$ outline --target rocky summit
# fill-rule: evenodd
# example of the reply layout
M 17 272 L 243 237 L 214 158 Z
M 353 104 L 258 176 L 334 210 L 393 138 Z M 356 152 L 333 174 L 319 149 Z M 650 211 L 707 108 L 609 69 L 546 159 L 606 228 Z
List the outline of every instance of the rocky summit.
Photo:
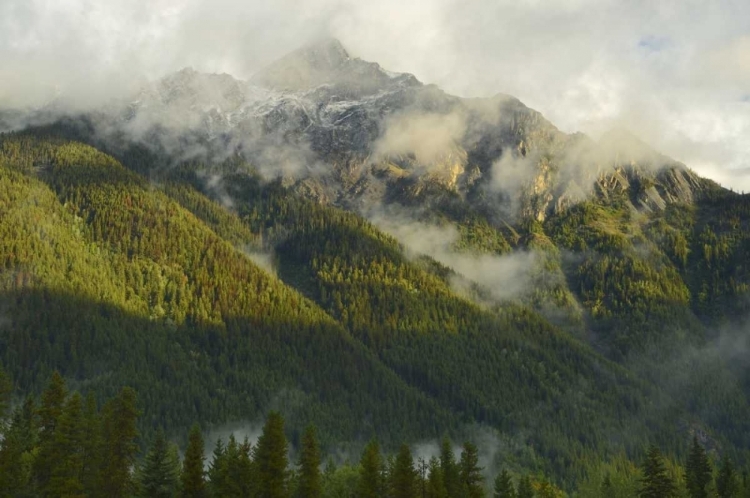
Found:
M 433 85 L 423 85 L 411 74 L 390 72 L 373 63 L 350 56 L 338 40 L 327 39 L 292 52 L 254 75 L 249 81 L 239 81 L 228 75 L 203 74 L 188 68 L 166 77 L 140 92 L 125 108 L 116 112 L 116 127 L 167 149 L 177 144 L 199 156 L 224 157 L 240 152 L 271 176 L 280 175 L 298 192 L 317 201 L 365 211 L 375 203 L 409 203 L 424 193 L 448 192 L 489 209 L 511 222 L 523 217 L 542 221 L 550 214 L 592 194 L 606 197 L 613 191 L 626 193 L 634 210 L 664 209 L 669 202 L 688 201 L 717 186 L 700 178 L 682 164 L 660 154 L 627 132 L 612 131 L 596 142 L 581 134 L 565 135 L 540 114 L 507 95 L 470 100 L 449 95 Z

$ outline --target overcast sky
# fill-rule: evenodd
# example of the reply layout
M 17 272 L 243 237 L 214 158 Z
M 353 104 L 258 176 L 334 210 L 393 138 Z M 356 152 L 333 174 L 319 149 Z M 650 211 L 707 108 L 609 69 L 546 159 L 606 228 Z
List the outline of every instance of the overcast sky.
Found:
M 627 128 L 657 148 L 734 189 L 750 191 L 750 1 L 594 0 L 422 0 L 0 0 L 0 106 L 36 105 L 60 94 L 76 105 L 91 105 L 184 66 L 246 78 L 270 61 L 316 38 L 335 35 L 353 55 L 378 62 L 387 69 L 414 73 L 423 82 L 437 84 L 450 93 L 465 96 L 490 96 L 500 92 L 514 95 L 543 114 L 565 132 L 582 131 L 595 135 L 618 124 Z

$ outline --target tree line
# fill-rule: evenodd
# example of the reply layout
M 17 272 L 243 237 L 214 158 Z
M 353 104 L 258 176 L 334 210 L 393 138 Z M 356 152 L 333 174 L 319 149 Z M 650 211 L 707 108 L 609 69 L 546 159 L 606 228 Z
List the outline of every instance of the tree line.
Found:
M 336 465 L 330 457 L 325 463 L 315 426 L 310 424 L 303 433 L 294 459 L 290 459 L 290 450 L 281 413 L 270 412 L 257 442 L 239 441 L 231 434 L 226 441 L 218 439 L 210 456 L 206 454 L 204 437 L 198 424 L 191 428 L 183 454 L 160 430 L 142 455 L 137 425 L 138 406 L 135 390 L 125 387 L 99 409 L 94 398 L 69 391 L 62 376 L 55 372 L 38 400 L 30 397 L 13 409 L 6 421 L 11 390 L 6 375 L 0 381 L 3 423 L 0 444 L 0 497 L 103 497 L 206 498 L 217 497 L 262 498 L 384 497 L 391 498 L 551 498 L 567 496 L 544 476 L 501 469 L 491 483 L 487 481 L 476 444 L 465 441 L 457 458 L 452 441 L 447 436 L 441 441 L 438 453 L 427 460 L 414 457 L 409 444 L 401 444 L 395 454 L 384 454 L 376 438 L 367 443 L 357 463 L 346 462 Z M 641 498 L 743 498 L 750 495 L 746 473 L 740 473 L 726 455 L 715 470 L 711 457 L 694 435 L 684 466 L 675 466 L 653 445 L 646 451 L 634 489 L 619 477 L 606 474 L 598 486 L 598 497 L 631 496 Z M 588 496 L 585 490 L 575 490 L 571 496 Z

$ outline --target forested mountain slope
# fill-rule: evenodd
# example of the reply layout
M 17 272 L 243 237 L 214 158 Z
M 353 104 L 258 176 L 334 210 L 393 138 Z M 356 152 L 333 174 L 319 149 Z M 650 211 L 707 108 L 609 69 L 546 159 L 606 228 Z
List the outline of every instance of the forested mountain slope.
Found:
M 21 137 L 2 140 L 3 202 L 3 365 L 22 389 L 37 389 L 54 368 L 102 395 L 129 384 L 141 390 L 149 432 L 158 426 L 175 427 L 191 424 L 195 419 L 218 422 L 253 418 L 275 403 L 297 413 L 301 424 L 312 417 L 329 428 L 331 436 L 347 438 L 370 433 L 398 416 L 407 432 L 451 423 L 452 416 L 430 399 L 411 388 L 386 369 L 323 310 L 259 268 L 173 200 L 102 153 L 82 144 Z M 416 417 L 410 429 L 400 410 L 405 417 Z
M 538 465 L 560 474 L 571 471 L 581 454 L 601 455 L 628 448 L 636 452 L 648 438 L 678 450 L 695 424 L 718 441 L 731 440 L 740 450 L 745 432 L 747 402 L 741 390 L 726 386 L 735 403 L 719 398 L 722 408 L 714 420 L 689 405 L 684 398 L 609 360 L 583 342 L 554 326 L 522 301 L 487 307 L 455 294 L 450 285 L 451 270 L 427 258 L 409 259 L 396 241 L 356 215 L 297 197 L 277 182 L 263 182 L 248 165 L 234 160 L 213 168 L 223 174 L 235 206 L 229 211 L 199 193 L 207 167 L 192 164 L 168 171 L 152 184 L 92 147 L 49 135 L 48 130 L 3 137 L 4 318 L 3 364 L 23 391 L 37 389 L 51 370 L 58 369 L 72 381 L 105 397 L 124 385 L 134 385 L 141 393 L 147 433 L 157 427 L 184 428 L 195 419 L 207 422 L 257 418 L 270 407 L 282 407 L 295 428 L 310 420 L 318 423 L 328 441 L 357 441 L 373 434 L 419 440 L 476 422 L 498 429 L 512 445 L 508 451 L 527 465 Z M 273 250 L 279 279 L 258 268 L 246 253 Z
M 746 367 L 750 237 L 750 201 L 701 177 L 625 132 L 613 132 L 596 141 L 579 134 L 567 135 L 511 96 L 465 100 L 351 56 L 334 40 L 293 53 L 247 82 L 185 69 L 144 89 L 130 103 L 0 136 L 0 361 L 17 386 L 16 398 L 40 390 L 55 369 L 75 388 L 108 398 L 128 384 L 138 390 L 144 415 L 140 420 L 146 440 L 160 427 L 181 435 L 193 421 L 215 427 L 225 422 L 257 421 L 270 409 L 283 410 L 293 442 L 306 422 L 316 422 L 325 445 L 360 444 L 376 434 L 384 444 L 425 440 L 478 427 L 498 432 L 503 444 L 496 458 L 574 480 L 589 462 L 624 451 L 632 456 L 654 441 L 674 456 L 682 453 L 695 433 L 709 450 L 744 458 L 750 448 L 750 379 Z

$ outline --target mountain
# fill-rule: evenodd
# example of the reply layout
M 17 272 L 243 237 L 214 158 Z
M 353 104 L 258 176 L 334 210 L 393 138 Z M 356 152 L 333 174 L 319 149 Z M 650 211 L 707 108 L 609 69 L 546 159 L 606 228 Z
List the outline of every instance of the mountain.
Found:
M 169 150 L 182 137 L 190 135 L 204 146 L 191 152 L 215 160 L 239 151 L 272 176 L 281 173 L 296 184 L 296 190 L 319 201 L 363 211 L 372 203 L 406 200 L 436 184 L 463 197 L 493 194 L 489 208 L 505 205 L 504 217 L 535 217 L 540 221 L 553 212 L 587 196 L 597 184 L 603 196 L 611 190 L 630 190 L 636 207 L 663 209 L 667 201 L 687 201 L 716 186 L 699 178 L 683 165 L 656 152 L 634 137 L 614 131 L 595 142 L 580 134 L 567 135 L 513 97 L 500 95 L 487 99 L 463 99 L 447 95 L 435 86 L 421 84 L 412 75 L 387 72 L 377 64 L 351 57 L 337 40 L 325 40 L 293 52 L 242 83 L 227 75 L 206 75 L 187 69 L 165 78 L 140 94 L 121 114 L 120 127 Z
M 566 134 L 512 96 L 467 100 L 353 57 L 335 40 L 324 40 L 291 53 L 246 81 L 184 69 L 145 88 L 126 103 L 0 136 L 0 224 L 2 251 L 0 362 L 18 385 L 18 395 L 38 391 L 55 368 L 74 386 L 105 399 L 127 383 L 141 394 L 143 434 L 148 438 L 159 428 L 181 434 L 194 420 L 215 427 L 227 422 L 258 421 L 269 409 L 282 408 L 295 438 L 307 422 L 317 423 L 327 447 L 359 444 L 376 434 L 386 443 L 426 440 L 479 428 L 499 439 L 494 459 L 549 473 L 569 483 L 585 475 L 587 462 L 624 452 L 632 457 L 648 442 L 657 442 L 674 456 L 684 451 L 692 434 L 700 433 L 712 449 L 740 456 L 750 448 L 750 380 L 744 364 L 750 249 L 750 201 L 701 177 L 625 131 L 616 130 L 595 141 L 581 134 Z

